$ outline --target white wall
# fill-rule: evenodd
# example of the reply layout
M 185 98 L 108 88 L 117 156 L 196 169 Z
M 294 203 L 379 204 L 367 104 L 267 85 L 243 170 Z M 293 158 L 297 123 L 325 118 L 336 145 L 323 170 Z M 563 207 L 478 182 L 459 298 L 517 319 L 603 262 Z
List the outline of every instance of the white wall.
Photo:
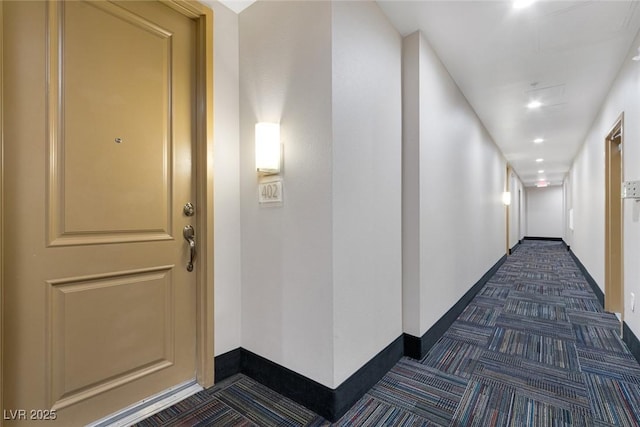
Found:
M 242 259 L 242 347 L 329 387 L 334 385 L 333 367 L 334 347 L 333 313 L 332 200 L 332 137 L 331 2 L 279 2 L 256 2 L 239 15 L 240 71 L 240 160 Z M 257 198 L 257 178 L 254 159 L 254 124 L 259 121 L 281 122 L 281 134 L 284 146 L 284 203 L 282 207 L 260 208 Z
M 526 188 L 527 203 L 527 237 L 545 237 L 562 238 L 564 234 L 564 214 L 563 210 L 564 196 L 562 186 L 550 186 L 546 187 L 530 187 Z
M 427 41 L 420 33 L 414 33 L 404 39 L 404 76 L 414 78 L 403 83 L 404 128 L 403 213 L 405 220 L 403 232 L 404 255 L 415 251 L 416 255 L 403 261 L 403 331 L 420 337 L 494 264 L 505 254 L 506 228 L 506 212 L 501 198 L 506 184 L 506 162 L 484 127 Z M 417 233 L 419 241 L 414 240 Z
M 640 123 L 637 119 L 640 115 L 640 64 L 630 59 L 637 54 L 636 49 L 640 42 L 640 34 L 631 45 L 618 76 L 605 100 L 599 113 L 595 119 L 582 147 L 575 159 L 570 172 L 570 187 L 574 217 L 574 230 L 571 248 L 601 288 L 604 287 L 604 140 L 620 114 L 624 112 L 623 170 L 624 180 L 640 180 Z M 640 258 L 640 205 L 627 199 L 624 203 L 624 268 L 625 308 L 624 319 L 636 336 L 640 336 L 640 310 L 630 311 L 629 293 L 640 294 L 640 264 L 636 260 Z
M 239 159 L 238 48 L 238 15 L 216 1 L 204 1 L 214 12 L 214 181 L 214 276 L 215 284 L 214 307 L 215 323 L 214 350 L 216 356 L 241 346 L 241 308 L 240 219 L 239 176 Z
M 511 196 L 511 204 L 509 207 L 509 248 L 513 248 L 524 235 L 524 229 L 522 225 L 526 217 L 526 211 L 522 208 L 524 207 L 525 189 L 518 176 L 513 172 L 510 173 L 510 183 L 509 188 Z
M 333 216 L 334 346 L 335 362 L 334 385 L 340 384 L 381 350 L 402 334 L 401 295 L 402 291 L 401 204 L 401 159 L 402 143 L 401 66 L 402 40 L 375 2 L 337 2 L 332 4 L 333 102 Z
M 572 246 L 573 236 L 573 231 L 570 227 L 570 211 L 573 205 L 572 199 L 571 186 L 571 179 L 569 174 L 564 178 L 562 187 L 563 189 L 563 231 L 564 229 L 563 239 L 568 246 Z
M 402 239 L 402 269 L 403 273 L 402 292 L 402 301 L 403 331 L 417 337 L 421 336 L 421 302 L 419 297 L 421 293 L 421 274 L 420 263 L 421 259 L 420 244 L 421 240 L 420 193 L 421 184 L 420 173 L 420 85 L 420 50 L 421 36 L 417 33 L 403 39 L 403 77 L 402 81 L 403 99 L 403 157 L 402 174 L 403 178 L 402 189 L 402 222 L 403 226 Z
M 401 317 L 401 39 L 374 2 L 259 2 L 240 13 L 240 99 L 242 258 L 242 347 L 331 388 L 336 387 L 402 334 Z M 257 202 L 257 180 L 254 168 L 253 127 L 257 121 L 280 121 L 284 149 L 284 206 L 260 209 Z

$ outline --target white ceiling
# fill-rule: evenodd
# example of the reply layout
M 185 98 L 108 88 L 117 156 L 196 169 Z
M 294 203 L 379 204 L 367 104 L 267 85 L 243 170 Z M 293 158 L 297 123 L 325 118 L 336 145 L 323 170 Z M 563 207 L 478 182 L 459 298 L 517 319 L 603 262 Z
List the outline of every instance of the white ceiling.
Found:
M 533 185 L 541 176 L 554 184 L 560 184 L 568 170 L 623 62 L 630 59 L 629 51 L 640 26 L 640 15 L 637 1 L 539 1 L 524 9 L 514 9 L 511 1 L 379 1 L 379 5 L 403 36 L 418 30 L 422 31 L 516 172 L 526 185 Z M 529 110 L 525 105 L 532 99 L 539 99 L 544 105 L 536 110 Z M 533 144 L 535 138 L 545 138 L 543 143 Z M 544 163 L 535 163 L 536 158 L 544 158 Z M 544 168 L 545 174 L 536 173 Z
M 568 170 L 623 62 L 629 60 L 637 46 L 630 46 L 640 28 L 640 1 L 539 1 L 525 9 L 514 9 L 510 0 L 494 1 L 479 0 L 471 1 L 377 0 L 379 5 L 402 36 L 421 30 L 444 64 L 515 171 L 526 185 L 533 185 L 542 177 L 552 184 L 560 184 Z M 251 4 L 252 0 L 225 0 L 225 4 L 238 12 Z M 525 107 L 533 99 L 540 100 L 544 105 L 534 111 Z M 534 144 L 534 138 L 544 138 L 545 142 Z M 544 163 L 536 163 L 536 158 L 544 158 Z

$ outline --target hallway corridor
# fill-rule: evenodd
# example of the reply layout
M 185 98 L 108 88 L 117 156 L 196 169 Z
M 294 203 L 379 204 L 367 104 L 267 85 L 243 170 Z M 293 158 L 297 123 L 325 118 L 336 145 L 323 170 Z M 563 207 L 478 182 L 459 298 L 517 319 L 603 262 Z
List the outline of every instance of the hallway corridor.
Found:
M 615 316 L 605 312 L 564 245 L 560 242 L 524 241 L 500 268 L 422 361 L 404 358 L 335 424 L 341 426 L 600 426 L 640 426 L 640 367 L 619 336 L 620 325 Z M 242 375 L 237 375 L 137 424 L 142 427 L 171 425 L 272 426 L 329 425 L 325 420 Z

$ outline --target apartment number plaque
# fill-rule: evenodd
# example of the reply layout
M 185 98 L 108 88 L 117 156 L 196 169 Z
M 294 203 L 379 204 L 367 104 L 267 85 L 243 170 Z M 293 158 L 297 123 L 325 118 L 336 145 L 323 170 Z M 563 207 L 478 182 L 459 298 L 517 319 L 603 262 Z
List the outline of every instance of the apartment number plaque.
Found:
M 264 182 L 260 182 L 258 188 L 258 201 L 261 206 L 281 206 L 283 202 L 283 188 L 281 179 L 277 179 Z

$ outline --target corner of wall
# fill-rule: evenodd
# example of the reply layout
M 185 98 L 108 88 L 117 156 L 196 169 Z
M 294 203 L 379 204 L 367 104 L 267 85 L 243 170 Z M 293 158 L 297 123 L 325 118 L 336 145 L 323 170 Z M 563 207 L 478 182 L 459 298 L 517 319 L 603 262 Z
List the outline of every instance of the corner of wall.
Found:
M 403 332 L 415 337 L 419 337 L 421 320 L 420 309 L 420 238 L 421 234 L 420 221 L 420 208 L 421 204 L 420 193 L 420 104 L 419 51 L 421 34 L 417 31 L 403 38 L 402 69 L 402 86 L 403 130 L 402 143 L 403 147 L 402 188 L 402 302 Z
M 242 348 L 329 387 L 333 386 L 332 249 L 331 218 L 332 203 L 331 196 L 331 5 L 326 2 L 257 2 L 239 14 L 240 82 L 240 168 L 242 295 Z M 283 205 L 275 207 L 260 207 L 257 198 L 257 178 L 254 166 L 254 124 L 259 121 L 280 121 L 284 153 L 284 167 L 280 177 L 283 183 Z
M 402 53 L 401 37 L 375 2 L 333 2 L 332 7 L 332 167 L 332 200 L 334 312 L 334 386 L 341 384 L 402 333 L 401 293 L 402 279 L 402 220 L 401 213 L 402 171 L 402 95 L 401 91 Z
M 217 356 L 241 346 L 241 228 L 238 219 L 240 215 L 239 134 L 239 77 L 238 16 L 216 0 L 205 2 L 214 12 L 214 138 L 215 142 L 214 147 L 214 244 L 216 249 L 214 253 L 214 301 L 215 305 L 214 314 L 214 351 Z

